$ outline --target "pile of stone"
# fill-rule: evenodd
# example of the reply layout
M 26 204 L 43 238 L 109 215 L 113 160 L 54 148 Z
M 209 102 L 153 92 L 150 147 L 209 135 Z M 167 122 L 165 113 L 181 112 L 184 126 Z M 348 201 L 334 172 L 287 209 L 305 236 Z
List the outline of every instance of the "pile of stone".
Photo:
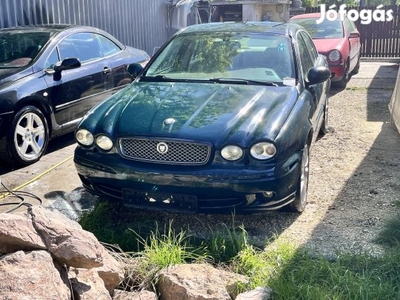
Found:
M 39 206 L 33 206 L 23 213 L 0 213 L 0 295 L 5 299 L 86 299 L 139 299 L 146 300 L 213 299 L 218 300 L 245 299 L 262 300 L 270 298 L 270 290 L 266 288 L 260 288 L 237 295 L 238 286 L 248 283 L 248 278 L 241 275 L 217 269 L 207 264 L 187 264 L 172 266 L 160 272 L 155 285 L 155 291 L 126 291 L 117 289 L 124 280 L 126 275 L 125 266 L 112 255 L 96 238 L 93 234 L 82 229 L 80 225 L 57 211 L 53 211 Z

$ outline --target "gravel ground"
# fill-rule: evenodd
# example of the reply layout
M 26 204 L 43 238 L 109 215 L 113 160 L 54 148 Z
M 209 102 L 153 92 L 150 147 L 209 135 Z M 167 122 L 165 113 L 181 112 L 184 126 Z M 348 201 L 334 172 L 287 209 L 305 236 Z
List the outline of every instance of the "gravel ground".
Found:
M 395 79 L 388 80 L 377 77 L 375 84 L 367 83 L 361 75 L 356 75 L 345 90 L 332 90 L 329 111 L 329 122 L 334 130 L 317 141 L 311 151 L 309 195 L 307 209 L 301 214 L 279 211 L 243 216 L 238 215 L 233 218 L 238 226 L 243 224 L 249 235 L 249 241 L 262 248 L 271 237 L 278 236 L 299 245 L 303 245 L 319 254 L 334 256 L 337 250 L 354 252 L 365 251 L 378 256 L 383 250 L 374 240 L 382 229 L 386 220 L 394 217 L 399 212 L 395 205 L 400 199 L 400 174 L 399 170 L 400 158 L 400 136 L 392 122 L 388 107 L 394 85 Z M 147 217 L 158 221 L 161 227 L 172 220 L 182 228 L 188 227 L 198 235 L 206 235 L 211 230 L 215 231 L 219 223 L 232 224 L 232 216 L 208 215 L 190 215 L 151 213 Z M 393 71 L 397 72 L 397 65 L 393 65 Z

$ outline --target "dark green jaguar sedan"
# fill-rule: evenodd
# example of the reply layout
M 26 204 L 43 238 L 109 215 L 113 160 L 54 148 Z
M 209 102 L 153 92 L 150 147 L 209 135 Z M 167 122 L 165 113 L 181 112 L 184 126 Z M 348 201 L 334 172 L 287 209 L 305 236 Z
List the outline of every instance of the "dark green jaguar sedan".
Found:
M 196 213 L 241 213 L 270 210 L 285 207 L 301 213 L 306 207 L 309 175 L 309 153 L 319 134 L 325 134 L 328 129 L 328 98 L 330 87 L 330 73 L 325 57 L 318 54 L 308 33 L 299 25 L 268 22 L 247 22 L 243 23 L 211 23 L 191 26 L 178 32 L 158 51 L 143 69 L 139 64 L 131 68 L 136 80 L 130 85 L 92 109 L 85 115 L 76 130 L 77 146 L 74 157 L 76 168 L 83 185 L 88 191 L 110 201 L 118 201 L 132 207 Z

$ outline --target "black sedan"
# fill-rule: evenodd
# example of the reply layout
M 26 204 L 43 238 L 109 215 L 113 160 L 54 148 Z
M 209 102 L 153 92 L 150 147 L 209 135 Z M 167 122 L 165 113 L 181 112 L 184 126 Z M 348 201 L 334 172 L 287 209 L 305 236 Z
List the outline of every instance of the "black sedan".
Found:
M 327 116 L 330 73 L 325 57 L 318 54 L 310 36 L 302 27 L 294 24 L 278 24 L 269 22 L 211 23 L 191 26 L 177 33 L 161 48 L 144 69 L 137 65 L 134 72 L 137 76 L 135 82 L 93 109 L 81 121 L 76 130 L 77 146 L 74 157 L 76 168 L 84 187 L 93 194 L 134 207 L 187 212 L 212 212 L 216 213 L 264 211 L 286 207 L 298 212 L 303 211 L 306 205 L 309 174 L 309 152 L 318 135 L 328 130 Z
M 111 35 L 97 28 L 72 25 L 48 25 L 0 29 L 0 159 L 18 165 L 28 165 L 38 161 L 45 152 L 50 138 L 73 131 L 82 117 L 90 108 L 133 81 L 134 77 L 127 71 L 131 63 L 147 63 L 149 59 L 147 53 L 141 50 L 123 45 Z

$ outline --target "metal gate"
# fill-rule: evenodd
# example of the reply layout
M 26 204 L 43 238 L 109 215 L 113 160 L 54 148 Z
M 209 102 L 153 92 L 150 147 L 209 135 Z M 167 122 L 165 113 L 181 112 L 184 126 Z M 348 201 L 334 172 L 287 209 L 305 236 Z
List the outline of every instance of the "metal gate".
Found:
M 151 54 L 154 48 L 161 45 L 170 37 L 167 4 L 165 0 L 1 0 L 0 11 L 0 28 L 34 24 L 40 24 L 59 23 L 86 25 L 97 27 L 102 29 L 110 33 L 120 40 L 124 44 L 142 49 Z

